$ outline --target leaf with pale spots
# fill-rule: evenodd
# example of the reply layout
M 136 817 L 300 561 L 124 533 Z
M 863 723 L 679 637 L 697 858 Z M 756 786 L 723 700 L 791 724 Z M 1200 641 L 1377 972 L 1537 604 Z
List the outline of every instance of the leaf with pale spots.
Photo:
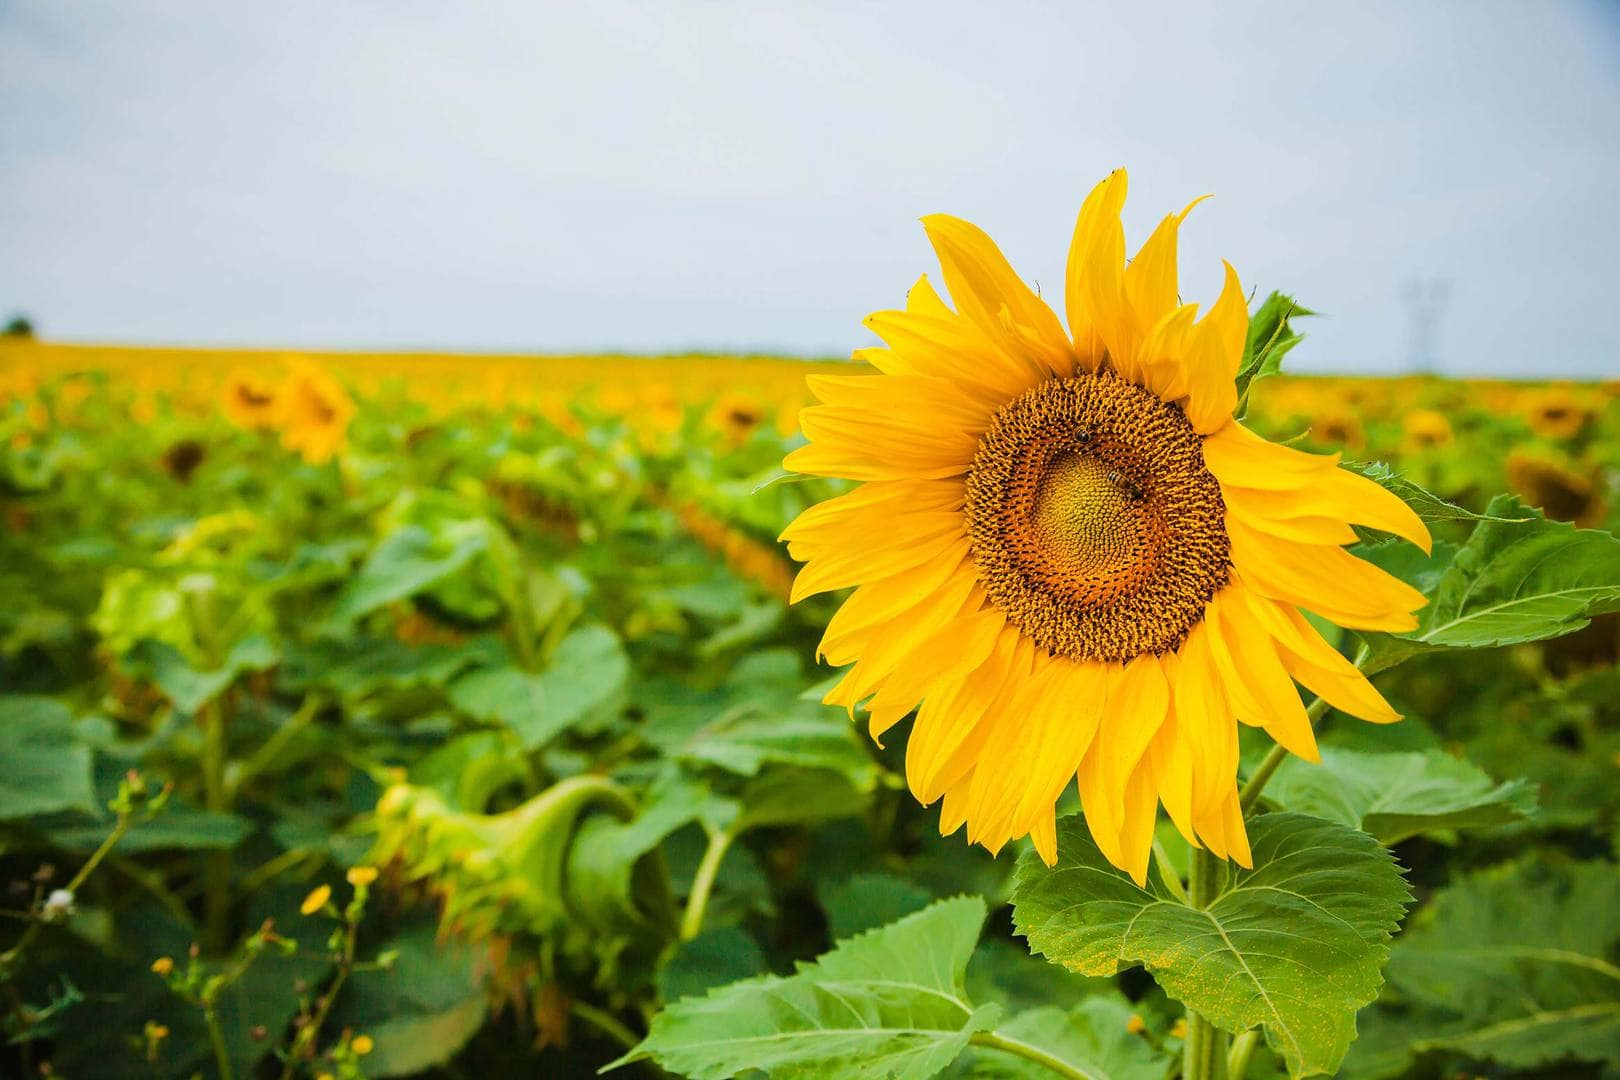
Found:
M 1293 812 L 1263 815 L 1249 823 L 1254 869 L 1235 868 L 1226 890 L 1203 911 L 1171 898 L 1158 878 L 1143 890 L 1110 864 L 1092 842 L 1079 816 L 1059 821 L 1059 863 L 1049 871 L 1031 852 L 1021 857 L 1014 879 L 1014 924 L 1035 951 L 1083 974 L 1106 975 L 1137 963 L 1145 967 L 1169 995 L 1233 1034 L 1259 1025 L 1295 1077 L 1333 1073 L 1355 1037 L 1354 1012 L 1377 996 L 1388 942 L 1412 896 L 1393 857 L 1370 836 L 1339 824 Z

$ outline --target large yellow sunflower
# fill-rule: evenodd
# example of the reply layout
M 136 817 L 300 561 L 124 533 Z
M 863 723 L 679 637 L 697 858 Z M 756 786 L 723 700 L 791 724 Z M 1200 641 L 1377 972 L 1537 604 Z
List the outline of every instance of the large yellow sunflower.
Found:
M 1074 777 L 1096 843 L 1113 863 L 1144 882 L 1158 802 L 1188 841 L 1248 866 L 1250 855 L 1237 795 L 1237 720 L 1261 727 L 1289 751 L 1315 761 L 1316 743 L 1295 680 L 1347 713 L 1378 723 L 1400 719 L 1372 686 L 1301 614 L 1303 608 L 1347 627 L 1401 632 L 1415 627 L 1421 594 L 1346 551 L 1356 522 L 1429 546 L 1427 528 L 1403 502 L 1375 483 L 1337 467 L 1337 459 L 1270 444 L 1234 420 L 1235 380 L 1249 322 L 1242 287 L 1228 264 L 1222 293 L 1202 319 L 1177 297 L 1177 232 L 1190 207 L 1165 219 L 1128 264 L 1121 218 L 1127 175 L 1118 170 L 1084 200 L 1069 253 L 1065 297 L 1069 332 L 978 227 L 946 215 L 924 218 L 955 310 L 922 278 L 909 292 L 906 310 L 874 313 L 865 322 L 888 346 L 857 352 L 881 374 L 810 377 L 817 404 L 800 415 L 809 444 L 788 455 L 788 469 L 862 482 L 855 490 L 806 510 L 782 535 L 801 568 L 793 597 L 857 586 L 829 624 L 819 651 L 833 665 L 854 664 L 825 701 L 868 711 L 874 739 L 917 708 L 905 758 L 909 787 L 925 805 L 943 798 L 941 827 L 995 851 L 1027 834 L 1048 865 L 1056 860 L 1054 804 Z

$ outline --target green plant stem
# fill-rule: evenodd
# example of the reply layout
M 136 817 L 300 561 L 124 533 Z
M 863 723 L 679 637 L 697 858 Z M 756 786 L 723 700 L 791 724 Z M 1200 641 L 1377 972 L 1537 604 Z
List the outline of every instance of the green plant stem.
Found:
M 569 1003 L 569 1011 L 605 1034 L 628 1049 L 632 1049 L 641 1041 L 631 1029 L 607 1011 L 581 1001 L 574 1000 Z
M 228 1052 L 215 1010 L 211 1007 L 204 1008 L 204 1017 L 217 1066 L 219 1080 L 232 1080 L 233 1072 Z
M 67 892 L 76 895 L 86 881 L 128 831 L 132 824 L 132 815 L 123 812 L 118 817 L 113 829 L 65 887 Z M 41 931 L 46 922 L 36 918 L 13 947 L 0 955 L 0 973 L 10 971 Z
M 317 1046 L 321 1028 L 328 1017 L 340 992 L 353 968 L 358 932 L 357 924 L 348 923 L 345 928 L 344 949 L 338 971 L 309 1024 L 301 1029 L 286 1057 L 279 1080 L 292 1080 L 299 1061 L 305 1052 Z
M 225 788 L 227 796 L 232 799 L 242 786 L 275 764 L 287 744 L 309 726 L 319 711 L 320 702 L 314 695 L 306 698 L 297 710 L 271 734 L 228 780 Z
M 1100 1080 L 1100 1078 L 1054 1056 L 1042 1049 L 996 1032 L 981 1032 L 972 1034 L 970 1044 L 1009 1053 L 1049 1069 L 1058 1075 L 1075 1080 Z
M 223 953 L 229 946 L 231 854 L 226 848 L 205 853 L 203 870 L 204 886 L 204 949 L 212 954 Z M 203 776 L 206 809 L 218 813 L 228 813 L 231 800 L 225 777 L 228 752 L 226 742 L 226 723 L 221 701 L 217 698 L 203 706 L 201 719 L 204 731 Z
M 708 845 L 694 877 L 680 929 L 680 936 L 683 941 L 695 938 L 701 930 L 704 915 L 721 863 L 735 836 L 729 829 L 710 830 Z
M 1185 1012 L 1186 1035 L 1184 1046 L 1182 1080 L 1225 1080 L 1226 1050 L 1226 1036 L 1206 1019 L 1189 1007 Z M 1221 862 L 1205 848 L 1198 848 L 1191 851 L 1188 887 L 1189 898 L 1193 907 L 1200 910 L 1207 908 L 1219 896 L 1221 887 Z
M 1227 1062 L 1227 1072 L 1228 1080 L 1244 1080 L 1247 1071 L 1260 1038 L 1261 1033 L 1259 1028 L 1251 1028 L 1233 1039 Z
M 1240 790 L 1240 806 L 1245 815 L 1253 808 L 1270 779 L 1286 759 L 1289 753 L 1282 745 L 1276 743 Z M 1306 710 L 1306 716 L 1314 729 L 1328 708 L 1328 702 L 1318 696 Z

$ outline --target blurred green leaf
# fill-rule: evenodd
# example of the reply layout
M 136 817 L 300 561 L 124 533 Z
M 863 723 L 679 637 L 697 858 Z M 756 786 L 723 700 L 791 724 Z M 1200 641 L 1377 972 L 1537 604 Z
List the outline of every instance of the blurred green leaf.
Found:
M 765 957 L 757 942 L 744 930 L 735 926 L 713 926 L 705 929 L 694 938 L 678 943 L 658 970 L 657 983 L 660 995 L 666 1001 L 673 1001 L 762 974 L 767 970 Z
M 1442 752 L 1372 753 L 1324 747 L 1320 764 L 1289 757 L 1265 789 L 1265 798 L 1278 807 L 1332 820 L 1368 832 L 1388 846 L 1418 834 L 1443 830 L 1493 827 L 1521 820 L 1534 812 L 1537 804 L 1534 787 L 1521 779 L 1497 784 L 1474 765 Z
M 616 635 L 603 626 L 591 626 L 574 630 L 560 643 L 547 670 L 536 675 L 515 667 L 477 668 L 460 675 L 450 686 L 449 697 L 455 706 L 476 719 L 501 724 L 516 733 L 525 749 L 536 748 L 622 697 L 630 666 Z
M 60 703 L 49 698 L 30 696 L 0 696 L 0 819 L 16 819 L 66 810 L 78 810 L 100 815 L 102 809 L 95 799 L 92 781 L 92 751 L 78 736 L 72 713 Z
M 168 643 L 144 638 L 123 658 L 124 667 L 133 675 L 151 680 L 180 711 L 194 715 L 206 704 L 216 698 L 245 672 L 266 670 L 281 659 L 278 650 L 263 637 L 254 636 L 236 643 L 218 668 L 206 670 L 195 669 L 181 652 Z
M 1237 869 L 1230 887 L 1205 909 L 1194 909 L 1172 898 L 1155 871 L 1146 890 L 1107 862 L 1076 815 L 1059 819 L 1058 864 L 1049 871 L 1031 850 L 1020 857 L 1015 879 L 1014 921 L 1033 949 L 1076 971 L 1103 976 L 1141 962 L 1168 994 L 1233 1034 L 1259 1025 L 1296 1076 L 1333 1073 L 1355 1036 L 1354 1012 L 1377 997 L 1388 941 L 1412 895 L 1391 855 L 1369 836 L 1337 824 L 1300 814 L 1265 814 L 1249 822 L 1254 869 Z
M 1598 1061 L 1620 1069 L 1620 968 L 1613 962 L 1620 942 L 1620 868 L 1608 862 L 1575 863 L 1533 855 L 1521 861 L 1476 873 L 1441 891 L 1393 948 L 1389 971 L 1390 982 L 1406 996 L 1442 1015 L 1438 1029 L 1408 1031 L 1418 1050 L 1441 1048 L 1516 1070 L 1535 1070 L 1566 1060 Z

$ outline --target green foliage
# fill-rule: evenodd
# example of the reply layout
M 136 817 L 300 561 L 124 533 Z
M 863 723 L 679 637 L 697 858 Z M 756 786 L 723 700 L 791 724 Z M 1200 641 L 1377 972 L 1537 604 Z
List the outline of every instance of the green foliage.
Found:
M 1380 670 L 1420 652 L 1437 649 L 1500 646 L 1557 637 L 1584 628 L 1594 616 L 1620 610 L 1620 540 L 1610 534 L 1547 520 L 1510 495 L 1495 498 L 1467 542 L 1451 554 L 1433 587 L 1431 604 L 1421 611 L 1419 629 L 1404 635 L 1366 634 L 1373 653 L 1370 670 Z
M 1377 997 L 1388 942 L 1411 895 L 1393 859 L 1365 833 L 1301 814 L 1277 813 L 1254 818 L 1250 827 L 1254 869 L 1239 869 L 1215 901 L 1200 911 L 1173 896 L 1156 870 L 1145 889 L 1108 864 L 1077 817 L 1063 818 L 1059 830 L 1059 863 L 1049 871 L 1031 852 L 1020 859 L 1013 897 L 1016 926 L 1038 952 L 1083 974 L 1106 975 L 1140 962 L 1171 996 L 1231 1033 L 1258 1026 L 1295 1075 L 1331 1074 L 1338 1066 L 1355 1035 L 1354 1012 Z
M 1620 868 L 1609 862 L 1571 862 L 1534 856 L 1469 876 L 1440 893 L 1393 950 L 1389 977 L 1414 1014 L 1407 1025 L 1418 1052 L 1446 1051 L 1516 1070 L 1534 1070 L 1568 1060 L 1603 1062 L 1620 1069 L 1620 969 L 1614 962 L 1620 942 Z
M 1521 780 L 1496 784 L 1477 766 L 1438 751 L 1399 753 L 1367 753 L 1324 747 L 1320 765 L 1292 758 L 1283 765 L 1266 789 L 1265 797 L 1276 806 L 1321 817 L 1367 832 L 1388 846 L 1416 835 L 1447 830 L 1485 828 L 1521 821 L 1536 810 L 1535 788 Z
M 1239 405 L 1238 414 L 1241 419 L 1246 409 L 1247 399 L 1255 382 L 1280 373 L 1283 359 L 1304 337 L 1291 326 L 1291 319 L 1318 314 L 1301 306 L 1293 297 L 1274 290 L 1251 315 L 1243 354 L 1237 372 L 1236 383 Z
M 1181 901 L 1188 850 L 1171 827 L 1146 890 L 1106 866 L 1075 819 L 1063 820 L 1058 872 L 938 836 L 938 810 L 917 807 L 902 781 L 904 723 L 878 749 L 842 711 L 818 704 L 829 685 L 811 658 L 835 601 L 782 602 L 788 568 L 772 540 L 802 507 L 843 489 L 822 480 L 771 481 L 793 440 L 762 428 L 735 444 L 704 432 L 700 410 L 655 438 L 577 403 L 566 428 L 512 408 L 461 406 L 439 415 L 396 397 L 363 403 L 340 458 L 315 467 L 203 410 L 155 399 L 148 418 L 134 423 L 127 387 L 57 380 L 0 410 L 0 884 L 13 899 L 0 905 L 0 1074 L 178 1078 L 218 1071 L 200 995 L 208 985 L 224 1055 L 238 1076 L 276 1074 L 301 1031 L 317 1029 L 297 1075 L 587 1075 L 647 1037 L 623 1075 L 732 1074 L 775 1059 L 774 1075 L 1084 1076 L 1154 1080 L 1175 1072 L 1184 1003 L 1231 1031 L 1265 1032 L 1244 1080 L 1330 1069 L 1355 1029 L 1346 1076 L 1543 1075 L 1614 1067 L 1614 854 L 1620 831 L 1620 686 L 1615 541 L 1499 499 L 1508 447 L 1548 443 L 1489 397 L 1543 392 L 1437 382 L 1268 379 L 1297 340 L 1288 299 L 1275 295 L 1256 313 L 1241 383 L 1250 426 L 1322 450 L 1318 414 L 1347 412 L 1354 467 L 1406 498 L 1438 535 L 1433 555 L 1368 532 L 1360 551 L 1435 599 L 1413 635 L 1367 635 L 1381 690 L 1407 720 L 1377 727 L 1329 714 L 1321 766 L 1290 760 L 1272 778 L 1249 825 L 1258 867 L 1231 875 L 1202 911 Z M 1524 496 L 1588 523 L 1620 522 L 1605 478 L 1620 466 L 1620 409 L 1610 403 L 1564 443 L 1572 490 Z M 1414 399 L 1449 422 L 1456 442 L 1414 451 L 1403 430 Z M 1397 845 L 1423 901 L 1390 946 L 1385 940 L 1407 895 L 1384 845 Z M 382 865 L 368 904 L 344 874 L 370 857 Z M 313 916 L 301 904 L 318 884 L 334 891 Z

